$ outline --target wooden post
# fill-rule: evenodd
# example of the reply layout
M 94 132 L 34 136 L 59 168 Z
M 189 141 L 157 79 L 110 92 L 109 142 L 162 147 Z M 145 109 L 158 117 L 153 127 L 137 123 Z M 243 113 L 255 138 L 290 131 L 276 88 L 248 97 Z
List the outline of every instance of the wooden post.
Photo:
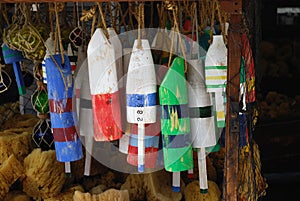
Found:
M 242 0 L 227 0 L 225 1 L 221 1 L 221 9 L 230 14 L 230 18 L 228 34 L 228 61 L 227 78 L 226 101 L 227 99 L 226 108 L 226 121 L 225 154 L 224 175 L 224 179 L 223 200 L 228 201 L 238 201 L 238 160 L 239 138 L 239 94 L 240 72 L 241 50 L 241 40 L 240 35 L 242 15 Z

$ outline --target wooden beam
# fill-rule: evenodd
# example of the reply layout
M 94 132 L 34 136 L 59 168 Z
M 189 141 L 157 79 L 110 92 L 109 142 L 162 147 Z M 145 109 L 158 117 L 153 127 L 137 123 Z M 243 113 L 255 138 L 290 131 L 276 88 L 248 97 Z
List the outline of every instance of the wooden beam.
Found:
M 76 1 L 72 0 L 1 0 L 0 4 L 1 3 L 22 3 L 20 2 L 29 3 L 45 3 L 50 2 L 48 3 L 61 2 L 84 2 L 88 3 L 97 2 L 136 2 L 136 0 L 75 0 Z M 143 2 L 158 1 L 162 1 L 160 0 L 137 0 L 139 2 Z
M 223 195 L 223 200 L 228 201 L 238 201 L 238 170 L 239 132 L 239 107 L 240 73 L 241 51 L 241 38 L 240 34 L 242 18 L 242 0 L 225 0 L 220 2 L 221 9 L 229 14 L 230 14 L 230 18 L 228 34 L 228 67 L 227 72 L 226 107 L 226 117 L 225 152 L 224 176 Z

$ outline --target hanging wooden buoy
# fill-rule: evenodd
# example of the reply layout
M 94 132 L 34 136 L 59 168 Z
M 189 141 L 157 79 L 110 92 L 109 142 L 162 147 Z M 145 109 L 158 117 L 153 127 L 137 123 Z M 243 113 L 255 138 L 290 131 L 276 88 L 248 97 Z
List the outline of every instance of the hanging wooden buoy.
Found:
M 162 108 L 161 121 L 161 129 L 163 137 L 164 166 L 167 171 L 173 172 L 173 190 L 177 192 L 180 191 L 180 171 L 188 170 L 193 168 L 192 146 L 190 136 L 190 122 L 188 108 L 188 98 L 186 85 L 186 81 L 184 73 L 184 67 L 185 61 L 181 58 L 177 57 L 173 60 L 172 64 L 160 86 L 159 91 L 160 104 Z
M 206 55 L 205 64 L 205 77 L 207 92 L 211 92 L 215 93 L 215 103 L 216 107 L 217 127 L 221 128 L 225 127 L 225 107 L 226 97 L 225 93 L 227 78 L 227 49 L 224 43 L 223 36 L 221 35 L 213 35 L 213 41 L 208 50 Z
M 91 163 L 94 139 L 93 120 L 92 107 L 92 103 L 90 91 L 90 86 L 88 72 L 88 66 L 86 62 L 85 64 L 81 65 L 75 77 L 75 82 L 74 87 L 75 85 L 76 101 L 76 109 L 78 130 L 81 137 L 84 138 L 85 156 L 85 161 L 84 176 L 90 176 Z
M 57 160 L 61 162 L 69 162 L 78 160 L 83 157 L 82 150 L 82 146 L 81 141 L 77 133 L 75 128 L 72 109 L 73 87 L 73 82 L 71 72 L 71 68 L 70 63 L 68 57 L 64 54 L 64 64 L 62 64 L 62 57 L 60 53 L 55 55 L 51 55 L 51 57 L 46 59 L 45 63 L 46 67 L 47 79 L 48 96 L 49 100 L 50 112 L 51 124 L 54 138 L 56 153 Z
M 197 150 L 198 162 L 199 174 L 200 192 L 204 193 L 208 193 L 208 187 L 206 167 L 206 157 L 205 148 L 216 145 L 217 141 L 216 138 L 215 119 L 211 112 L 213 111 L 212 104 L 212 99 L 211 94 L 206 91 L 203 65 L 200 59 L 188 60 L 189 65 L 187 77 L 189 85 L 188 87 L 189 101 L 189 109 L 191 128 L 192 143 L 193 147 Z
M 145 146 L 144 142 L 145 130 L 144 124 L 156 123 L 156 79 L 154 65 L 150 47 L 148 40 L 136 40 L 134 44 L 130 59 L 128 70 L 126 87 L 127 109 L 127 121 L 130 123 L 138 124 L 138 171 L 143 173 L 144 169 L 144 150 Z
M 96 141 L 110 141 L 119 139 L 122 137 L 121 124 L 120 103 L 119 99 L 118 84 L 116 68 L 116 61 L 115 52 L 113 47 L 106 37 L 101 28 L 97 28 L 92 37 L 89 43 L 87 51 L 88 58 L 89 78 L 91 92 L 92 98 L 93 118 L 94 124 L 94 137 Z
M 7 64 L 12 64 L 18 88 L 19 95 L 23 95 L 26 94 L 26 86 L 25 86 L 21 70 L 20 61 L 24 59 L 24 58 L 21 51 L 15 50 L 10 49 L 4 42 L 2 45 L 2 50 L 4 61 Z

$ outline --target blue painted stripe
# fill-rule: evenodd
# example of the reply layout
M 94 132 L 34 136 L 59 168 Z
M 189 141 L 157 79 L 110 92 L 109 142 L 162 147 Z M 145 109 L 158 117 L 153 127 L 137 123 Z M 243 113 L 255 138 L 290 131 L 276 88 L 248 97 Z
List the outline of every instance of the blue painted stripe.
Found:
M 151 93 L 149 94 L 126 94 L 127 106 L 132 107 L 140 107 L 151 106 L 155 106 L 156 104 L 156 93 Z
M 63 162 L 69 162 L 78 160 L 82 158 L 83 157 L 82 148 L 82 144 L 80 138 L 79 138 L 74 141 L 62 142 L 54 142 L 55 144 L 56 156 L 58 161 Z
M 73 113 L 74 112 L 66 112 L 59 114 L 61 113 L 54 113 L 50 112 L 50 116 L 52 127 L 53 128 L 68 128 L 74 126 Z
M 138 165 L 138 172 L 144 172 L 145 168 L 145 166 L 143 165 Z
M 163 147 L 166 148 L 180 148 L 187 147 L 191 146 L 192 143 L 191 142 L 190 135 L 188 134 L 178 134 L 176 135 L 163 135 L 162 139 L 163 143 Z
M 180 187 L 172 186 L 172 191 L 175 192 L 180 192 Z
M 158 148 L 159 144 L 159 136 L 144 136 L 145 142 L 145 148 L 150 147 Z M 138 135 L 132 134 L 130 134 L 130 145 L 136 147 L 138 147 Z
M 184 104 L 180 105 L 162 105 L 161 107 L 162 111 L 161 118 L 164 119 L 170 119 L 170 114 L 173 113 L 177 112 L 178 116 L 178 118 L 188 118 L 189 116 L 189 111 L 188 104 Z

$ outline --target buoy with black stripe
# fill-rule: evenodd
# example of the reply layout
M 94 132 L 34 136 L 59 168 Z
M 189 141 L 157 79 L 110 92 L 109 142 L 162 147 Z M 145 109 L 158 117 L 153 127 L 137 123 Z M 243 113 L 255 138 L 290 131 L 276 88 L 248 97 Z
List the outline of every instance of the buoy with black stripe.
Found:
M 177 56 L 173 61 L 159 88 L 159 96 L 161 108 L 161 129 L 163 142 L 164 164 L 166 170 L 172 172 L 173 172 L 173 191 L 178 192 L 180 191 L 180 172 L 188 170 L 193 168 L 192 145 L 190 135 L 190 123 L 188 103 L 188 98 L 186 82 L 184 71 L 185 67 L 185 63 L 183 59 Z
M 21 70 L 20 61 L 24 59 L 24 58 L 21 51 L 10 49 L 4 42 L 2 45 L 2 50 L 4 61 L 7 64 L 12 64 L 15 77 L 18 89 L 19 95 L 23 95 L 26 94 L 26 87 L 24 82 L 23 77 Z
M 199 175 L 200 193 L 208 193 L 208 187 L 206 165 L 206 154 L 205 149 L 206 147 L 215 146 L 217 142 L 216 137 L 215 123 L 215 119 L 212 112 L 213 112 L 212 100 L 211 93 L 207 92 L 205 84 L 204 71 L 202 60 L 198 59 L 188 60 L 189 66 L 187 76 L 188 81 L 189 109 L 190 122 L 191 128 L 192 144 L 193 148 L 197 150 L 198 162 Z
M 133 124 L 137 124 L 138 130 L 138 172 L 144 172 L 145 164 L 145 124 L 150 124 L 156 122 L 156 94 L 157 90 L 155 70 L 152 56 L 150 46 L 148 40 L 135 40 L 130 59 L 129 64 L 127 76 L 126 90 L 127 114 L 127 121 Z
M 121 122 L 120 106 L 117 75 L 115 51 L 113 46 L 105 35 L 102 29 L 97 28 L 94 33 L 89 43 L 87 51 L 88 60 L 89 78 L 91 95 L 92 101 L 93 117 L 94 133 L 94 137 L 96 141 L 111 141 L 120 139 L 122 137 Z
M 69 162 L 78 160 L 83 157 L 82 150 L 82 144 L 79 136 L 76 130 L 73 117 L 72 103 L 73 93 L 73 82 L 70 63 L 68 57 L 64 54 L 64 65 L 62 62 L 62 54 L 56 54 L 46 58 L 45 62 L 47 77 L 47 81 L 48 97 L 50 109 L 50 113 L 51 123 L 54 139 L 57 160 L 61 162 Z
M 226 97 L 225 93 L 227 78 L 227 49 L 224 42 L 222 35 L 214 35 L 212 44 L 210 45 L 206 55 L 205 64 L 205 80 L 206 84 L 207 92 L 214 93 L 215 95 L 216 114 L 217 120 L 217 127 L 221 128 L 225 127 L 225 107 Z
M 75 76 L 75 83 L 76 105 L 76 109 L 78 130 L 81 137 L 84 138 L 85 156 L 85 161 L 84 176 L 90 176 L 90 172 L 93 147 L 94 139 L 93 123 L 92 106 L 89 81 L 87 60 L 80 67 Z

